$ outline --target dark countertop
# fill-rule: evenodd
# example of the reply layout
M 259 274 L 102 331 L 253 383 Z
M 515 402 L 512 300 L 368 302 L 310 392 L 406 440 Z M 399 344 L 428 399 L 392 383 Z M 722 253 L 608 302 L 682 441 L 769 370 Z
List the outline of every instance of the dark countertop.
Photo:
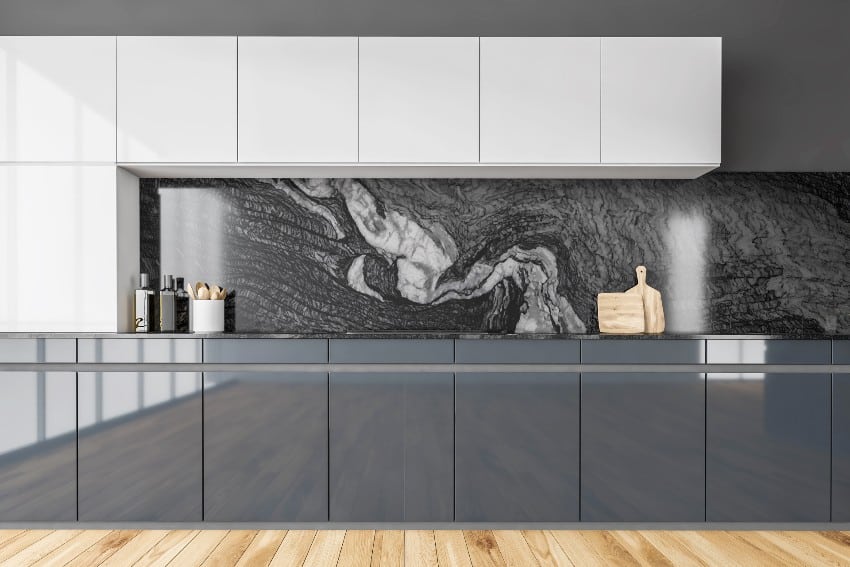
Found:
M 123 333 L 95 333 L 91 332 L 67 333 L 13 332 L 0 333 L 0 339 L 9 338 L 144 338 L 149 339 L 182 338 L 261 339 L 447 339 L 504 340 L 516 339 L 533 340 L 651 340 L 700 339 L 737 340 L 743 339 L 762 340 L 774 339 L 811 340 L 850 340 L 850 334 L 814 334 L 810 333 L 774 335 L 766 334 L 677 334 L 671 333 L 626 335 L 612 334 L 504 334 L 461 331 L 363 331 L 343 333 L 253 333 L 236 332 L 232 333 L 155 333 L 145 334 Z

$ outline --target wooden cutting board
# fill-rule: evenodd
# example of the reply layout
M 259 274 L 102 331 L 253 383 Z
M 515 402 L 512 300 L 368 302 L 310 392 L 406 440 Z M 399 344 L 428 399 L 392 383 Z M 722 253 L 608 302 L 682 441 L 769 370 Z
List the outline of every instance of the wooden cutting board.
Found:
M 665 328 L 665 319 L 661 295 L 659 291 L 651 287 L 646 284 L 646 268 L 643 266 L 638 266 L 636 270 L 638 285 L 628 290 L 626 293 L 636 295 L 642 298 L 646 333 L 662 333 Z
M 637 334 L 645 332 L 644 302 L 641 294 L 629 293 L 601 293 L 597 296 L 599 328 L 601 333 L 632 334 Z

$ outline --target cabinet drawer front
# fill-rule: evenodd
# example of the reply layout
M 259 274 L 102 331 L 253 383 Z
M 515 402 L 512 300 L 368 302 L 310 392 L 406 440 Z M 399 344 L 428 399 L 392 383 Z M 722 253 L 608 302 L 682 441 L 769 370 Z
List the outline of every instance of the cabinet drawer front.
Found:
M 202 361 L 200 339 L 164 339 L 160 338 L 134 339 L 79 339 L 79 362 L 84 363 L 198 363 Z
M 843 340 L 839 341 L 833 341 L 833 364 L 850 364 L 850 340 Z
M 204 339 L 204 362 L 213 363 L 326 363 L 328 359 L 328 345 L 326 339 Z
M 455 362 L 460 363 L 506 364 L 533 364 L 537 363 L 550 364 L 576 364 L 580 362 L 580 341 L 557 340 L 471 339 L 455 341 Z
M 454 359 L 453 346 L 453 340 L 445 340 L 383 339 L 331 339 L 329 343 L 329 358 L 331 363 L 452 363 Z
M 701 340 L 693 340 L 640 339 L 636 340 L 581 340 L 581 359 L 583 363 L 617 364 L 621 363 L 648 364 L 699 364 L 705 362 L 705 342 Z
M 831 360 L 831 342 L 827 340 L 763 340 L 757 339 L 723 340 L 707 340 L 707 362 L 718 364 L 829 364 Z
M 11 339 L 0 339 L 0 363 L 53 363 L 76 362 L 76 339 L 18 338 Z

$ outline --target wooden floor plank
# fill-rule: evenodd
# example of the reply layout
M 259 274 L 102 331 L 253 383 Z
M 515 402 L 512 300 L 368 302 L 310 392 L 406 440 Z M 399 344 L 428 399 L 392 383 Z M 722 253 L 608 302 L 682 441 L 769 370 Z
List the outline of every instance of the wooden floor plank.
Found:
M 844 557 L 850 557 L 850 536 L 845 535 L 840 532 L 798 532 L 800 536 L 807 540 L 817 544 L 823 545 L 827 547 L 837 554 L 841 555 Z
M 301 567 L 303 564 L 317 533 L 315 530 L 289 530 L 286 535 L 278 550 L 270 563 L 271 566 L 278 567 Z
M 375 535 L 375 530 L 347 530 L 341 551 L 338 560 L 337 567 L 370 567 L 373 546 Z
M 168 535 L 168 530 L 143 530 L 135 537 L 130 540 L 102 563 L 102 567 L 126 567 L 135 563 L 160 541 Z
M 494 530 L 492 533 L 498 545 L 501 554 L 506 564 L 510 567 L 520 567 L 538 565 L 537 561 L 529 546 L 521 532 L 513 530 Z
M 850 565 L 850 549 L 818 535 L 810 532 L 796 531 L 777 532 L 779 536 L 789 540 L 802 549 L 806 550 L 809 554 L 819 557 L 824 563 L 832 565 Z
M 764 565 L 766 560 L 779 565 L 787 564 L 784 558 L 774 557 L 749 545 L 722 531 L 706 531 L 702 532 L 669 532 L 671 536 L 679 540 L 691 549 L 710 565 Z
M 4 566 L 8 565 L 18 567 L 31 565 L 41 558 L 68 542 L 82 532 L 80 530 L 56 530 L 41 538 L 31 544 L 5 560 L 0 565 Z
M 813 567 L 824 566 L 824 567 L 835 566 L 839 567 L 846 564 L 839 559 L 837 559 L 830 553 L 826 553 L 819 549 L 803 542 L 799 539 L 782 532 L 776 532 L 760 531 L 755 533 L 752 537 L 757 538 L 762 538 L 778 548 L 801 563 L 805 563 Z M 759 543 L 760 546 L 768 547 L 763 543 Z
M 303 565 L 306 567 L 327 567 L 336 565 L 341 550 L 345 535 L 345 530 L 324 530 L 317 533 L 314 539 Z
M 600 550 L 585 539 L 579 531 L 551 530 L 551 534 L 559 544 L 563 551 L 574 565 L 583 567 L 605 566 L 610 563 L 603 556 Z
M 0 530 L 0 547 L 4 546 L 5 544 L 24 533 L 24 530 L 17 530 L 10 529 L 6 530 Z
M 239 567 L 266 567 L 277 552 L 287 533 L 287 530 L 261 530 L 256 536 L 236 564 Z
M 233 567 L 240 559 L 257 534 L 257 530 L 231 530 L 221 541 L 202 564 L 203 567 Z
M 616 541 L 618 541 L 637 563 L 645 567 L 673 567 L 673 562 L 661 552 L 649 541 L 636 531 L 612 531 L 611 533 Z
M 573 567 L 573 563 L 569 559 L 555 538 L 550 532 L 543 530 L 524 530 L 522 534 L 535 558 L 540 566 Z
M 201 565 L 228 534 L 228 530 L 201 530 L 172 560 L 170 565 L 179 566 L 193 566 Z
M 405 532 L 404 545 L 404 556 L 405 566 L 438 567 L 438 564 L 434 534 L 433 530 L 409 530 Z
M 84 530 L 75 537 L 55 549 L 37 561 L 32 563 L 33 567 L 37 567 L 64 565 L 86 551 L 109 534 L 111 530 Z
M 106 536 L 77 557 L 67 563 L 65 567 L 88 567 L 100 565 L 102 563 L 140 533 L 139 530 L 117 530 L 111 532 Z
M 650 542 L 666 556 L 674 565 L 684 567 L 704 567 L 710 565 L 690 549 L 690 547 L 680 539 L 673 536 L 670 532 L 655 530 L 640 531 L 641 535 Z
M 52 533 L 54 530 L 31 530 L 15 538 L 7 544 L 0 548 L 0 562 L 3 562 L 36 542 Z
M 405 545 L 404 536 L 404 532 L 400 530 L 380 530 L 376 531 L 372 554 L 372 561 L 370 565 L 384 567 L 402 567 L 404 564 Z
M 469 554 L 470 559 L 474 567 L 483 566 L 496 566 L 505 567 L 506 563 L 498 547 L 498 545 L 491 531 L 487 530 L 480 531 L 464 531 L 464 536 Z
M 200 530 L 175 530 L 169 532 L 166 536 L 147 551 L 137 562 L 133 567 L 166 567 L 200 532 Z
M 462 530 L 438 530 L 434 532 L 438 562 L 441 567 L 472 567 L 472 565 Z

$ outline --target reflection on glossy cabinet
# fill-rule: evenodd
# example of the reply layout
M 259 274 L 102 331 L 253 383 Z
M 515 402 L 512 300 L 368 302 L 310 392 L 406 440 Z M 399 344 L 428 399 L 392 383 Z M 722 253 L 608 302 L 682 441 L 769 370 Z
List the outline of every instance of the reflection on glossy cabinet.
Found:
M 602 39 L 601 66 L 601 163 L 719 163 L 721 159 L 721 37 L 606 37 Z
M 204 375 L 204 518 L 208 521 L 314 522 L 328 520 L 328 376 L 324 373 L 237 373 L 211 372 Z
M 600 163 L 600 37 L 481 37 L 480 60 L 480 161 L 495 163 Z
M 76 489 L 76 375 L 72 372 L 0 372 L 0 522 L 28 522 L 32 521 L 61 522 L 75 521 L 77 512 Z
M 238 96 L 239 162 L 317 162 L 336 163 L 357 161 L 357 98 L 358 70 L 357 37 L 239 37 Z
M 712 373 L 708 375 L 707 396 L 706 504 L 708 521 L 807 521 L 828 522 L 830 517 L 830 374 L 748 374 Z
M 385 163 L 473 163 L 479 160 L 478 98 L 479 72 L 478 37 L 360 37 L 359 42 L 359 161 Z
M 577 373 L 496 373 L 474 372 L 456 374 L 456 468 L 456 521 L 492 521 L 515 522 L 544 521 L 579 521 L 579 381 Z
M 330 378 L 330 521 L 451 521 L 453 516 L 453 375 L 440 373 L 331 373 Z
M 705 438 L 704 418 L 705 386 L 704 374 L 696 373 L 587 373 L 582 375 L 582 441 L 582 521 L 651 521 L 668 522 L 677 521 L 698 522 L 704 520 L 705 510 L 704 490 Z
M 202 413 L 201 374 L 191 372 L 83 372 L 78 374 L 79 388 L 79 520 L 87 521 L 200 521 L 202 517 Z
M 116 90 L 115 37 L 48 37 L 42 36 L 20 37 L 0 37 L 0 110 L 0 161 L 23 162 L 114 162 L 116 157 L 115 144 L 115 96 Z
M 141 37 L 121 36 L 117 41 L 118 86 L 117 91 L 117 124 L 118 132 L 117 153 L 119 162 L 235 162 L 237 158 L 237 43 L 236 37 Z

